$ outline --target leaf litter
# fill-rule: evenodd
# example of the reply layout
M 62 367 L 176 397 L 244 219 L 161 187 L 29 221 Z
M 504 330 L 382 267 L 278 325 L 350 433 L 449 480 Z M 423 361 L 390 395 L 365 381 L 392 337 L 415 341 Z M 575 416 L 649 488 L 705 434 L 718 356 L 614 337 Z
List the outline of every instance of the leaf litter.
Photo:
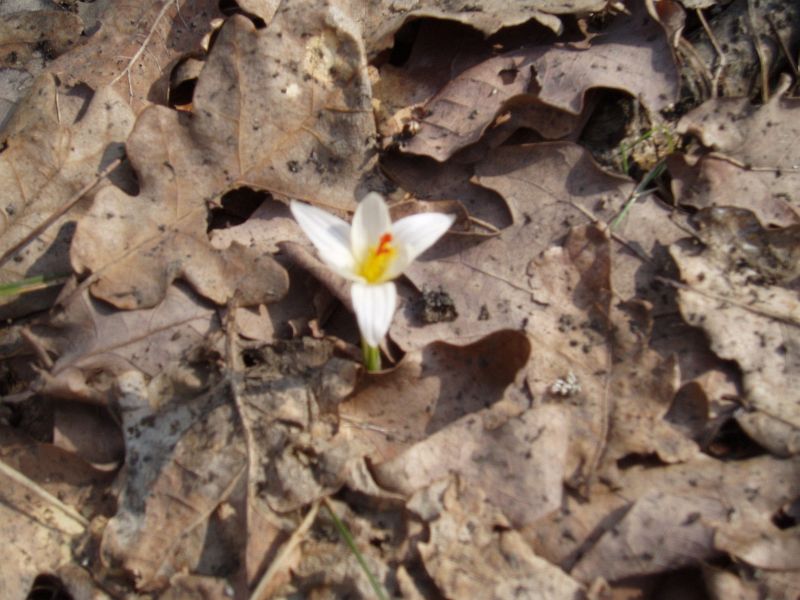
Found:
M 799 484 L 798 339 L 797 139 L 791 79 L 797 35 L 774 9 L 775 27 L 752 42 L 782 49 L 786 65 L 752 81 L 762 85 L 751 97 L 703 96 L 688 84 L 687 44 L 725 24 L 727 6 L 666 0 L 644 3 L 476 3 L 218 2 L 168 0 L 152 4 L 100 2 L 90 11 L 40 13 L 40 3 L 19 3 L 16 34 L 1 30 L 2 82 L 13 82 L 2 132 L 2 284 L 39 276 L 69 281 L 29 295 L 4 297 L 0 460 L 2 528 L 9 556 L 1 576 L 9 597 L 161 597 L 165 598 L 374 597 L 584 598 L 647 597 L 679 585 L 699 598 L 795 598 L 800 585 L 797 557 Z M 326 270 L 286 209 L 295 198 L 347 216 L 369 190 L 387 196 L 394 219 L 421 211 L 455 214 L 453 229 L 399 280 L 399 306 L 382 352 L 389 363 L 383 372 L 364 372 L 346 282 Z M 648 156 L 655 131 L 671 135 L 670 156 Z M 693 74 L 712 81 L 714 63 Z M 646 172 L 664 163 L 669 179 Z

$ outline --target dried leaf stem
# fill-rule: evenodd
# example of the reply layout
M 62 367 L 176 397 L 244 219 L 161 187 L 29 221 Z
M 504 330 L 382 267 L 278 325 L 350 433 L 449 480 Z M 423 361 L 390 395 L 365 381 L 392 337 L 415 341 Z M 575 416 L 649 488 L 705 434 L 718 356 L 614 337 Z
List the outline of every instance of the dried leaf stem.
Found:
M 74 521 L 84 529 L 88 528 L 90 522 L 73 508 L 65 504 L 38 484 L 4 462 L 0 459 L 0 472 L 16 483 L 24 487 L 36 496 L 69 518 Z

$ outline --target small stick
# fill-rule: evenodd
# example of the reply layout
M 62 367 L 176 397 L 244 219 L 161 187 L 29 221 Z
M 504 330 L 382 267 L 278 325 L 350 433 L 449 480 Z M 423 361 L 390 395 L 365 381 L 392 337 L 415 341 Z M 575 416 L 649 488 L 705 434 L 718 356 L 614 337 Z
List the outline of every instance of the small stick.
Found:
M 9 478 L 27 489 L 39 498 L 61 512 L 74 521 L 84 529 L 89 527 L 89 521 L 74 509 L 62 502 L 56 497 L 26 476 L 10 466 L 0 459 L 0 472 Z
M 717 55 L 717 59 L 711 83 L 711 97 L 715 99 L 718 95 L 718 88 L 719 80 L 723 70 L 727 64 L 724 54 L 720 46 L 701 9 L 696 9 L 697 15 Z
M 312 504 L 310 509 L 301 523 L 293 533 L 289 539 L 281 548 L 279 552 L 262 577 L 257 586 L 250 596 L 250 600 L 265 600 L 273 590 L 269 590 L 271 585 L 278 574 L 284 567 L 291 554 L 299 544 L 315 521 L 320 505 L 320 499 Z
M 755 51 L 759 61 L 761 80 L 761 91 L 762 101 L 765 105 L 769 100 L 768 68 L 766 56 L 764 53 L 755 24 L 755 15 L 753 6 L 751 0 L 747 0 L 748 21 L 754 46 Z

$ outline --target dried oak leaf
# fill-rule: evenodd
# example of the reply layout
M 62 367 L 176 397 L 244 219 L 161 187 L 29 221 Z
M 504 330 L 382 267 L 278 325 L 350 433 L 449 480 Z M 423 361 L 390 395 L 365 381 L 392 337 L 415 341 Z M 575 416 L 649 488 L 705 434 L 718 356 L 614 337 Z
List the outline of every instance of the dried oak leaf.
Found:
M 475 487 L 453 476 L 433 484 L 417 493 L 408 503 L 408 509 L 417 514 L 428 523 L 430 529 L 429 540 L 417 545 L 426 571 L 446 598 L 522 598 L 552 600 L 577 600 L 584 597 L 584 587 L 556 566 L 537 556 L 516 530 L 510 530 L 503 516 L 487 503 L 480 487 Z
M 131 311 L 118 311 L 91 297 L 85 290 L 78 293 L 66 292 L 68 299 L 60 310 L 56 311 L 41 324 L 30 327 L 33 338 L 45 351 L 55 355 L 56 359 L 49 371 L 43 374 L 43 391 L 53 396 L 71 398 L 105 404 L 111 381 L 98 377 L 101 372 L 113 377 L 128 370 L 135 369 L 153 377 L 169 365 L 184 358 L 187 351 L 198 346 L 213 331 L 219 328 L 219 320 L 215 309 L 187 290 L 177 286 L 170 286 L 162 302 L 154 308 Z
M 754 567 L 775 571 L 800 571 L 800 529 L 796 526 L 785 529 L 779 529 L 770 521 L 748 521 L 743 520 L 729 522 L 715 531 L 714 543 L 717 548 Z
M 766 231 L 750 212 L 742 209 L 713 208 L 697 213 L 705 248 L 700 250 L 687 243 L 674 244 L 670 249 L 685 284 L 677 290 L 680 309 L 686 322 L 706 330 L 715 353 L 722 358 L 736 361 L 743 371 L 744 403 L 800 429 L 800 373 L 797 368 L 800 345 L 800 312 L 798 308 L 796 283 L 798 275 L 798 226 Z
M 371 376 L 368 383 L 339 407 L 342 433 L 345 439 L 366 449 L 364 453 L 376 464 L 385 463 L 435 433 L 474 413 L 479 413 L 502 399 L 505 391 L 528 360 L 531 350 L 530 343 L 522 333 L 506 330 L 493 333 L 469 345 L 458 346 L 442 342 L 433 342 L 422 349 L 408 353 L 397 367 L 384 374 Z M 386 395 L 391 395 L 393 402 L 386 403 Z
M 800 129 L 798 118 L 800 111 L 800 99 L 777 95 L 764 105 L 755 105 L 745 98 L 716 98 L 706 102 L 682 117 L 677 127 L 678 133 L 695 135 L 708 148 L 738 160 L 752 167 L 765 167 L 790 171 L 800 155 L 796 142 Z
M 420 318 L 420 303 L 417 295 L 403 290 L 405 303 L 397 313 L 391 331 L 392 338 L 403 348 L 410 349 L 437 340 L 462 343 L 472 341 L 499 329 L 520 329 L 539 310 L 529 280 L 529 265 L 538 254 L 568 233 L 570 227 L 587 222 L 585 211 L 601 220 L 609 220 L 622 205 L 633 185 L 629 180 L 602 171 L 581 146 L 569 143 L 549 143 L 497 148 L 475 167 L 477 183 L 500 194 L 510 209 L 512 223 L 495 237 L 479 240 L 452 235 L 440 241 L 426 256 L 429 260 L 416 261 L 405 274 L 417 290 L 440 288 L 452 298 L 459 317 L 452 321 L 426 324 Z
M 69 273 L 70 267 L 66 259 L 74 226 L 75 210 L 57 219 L 41 234 L 25 245 L 26 238 L 37 228 L 65 208 L 79 191 L 95 179 L 97 172 L 122 152 L 121 144 L 133 128 L 133 116 L 128 106 L 109 88 L 98 89 L 80 117 L 71 123 L 59 110 L 59 95 L 53 76 L 43 75 L 34 84 L 24 104 L 16 112 L 5 131 L 5 148 L 0 155 L 0 185 L 4 191 L 0 221 L 0 231 L 5 249 L 0 282 L 6 283 L 37 275 L 52 276 Z M 27 297 L 20 303 L 3 299 L 5 315 L 24 314 L 50 306 L 54 294 L 50 293 L 37 297 Z
M 419 122 L 419 131 L 407 141 L 401 142 L 399 147 L 405 152 L 428 155 L 442 162 L 460 149 L 477 141 L 501 113 L 510 112 L 513 118 L 517 105 L 533 112 L 524 116 L 524 125 L 538 130 L 546 137 L 565 135 L 576 125 L 573 115 L 580 115 L 583 110 L 585 95 L 591 88 L 610 88 L 625 91 L 638 98 L 649 111 L 656 112 L 675 101 L 678 93 L 678 77 L 668 42 L 661 29 L 641 5 L 629 16 L 618 17 L 606 31 L 587 48 L 549 45 L 524 48 L 491 58 L 463 72 L 424 105 L 424 116 Z M 528 97 L 537 100 L 533 105 Z
M 141 177 L 142 191 L 137 199 L 112 189 L 98 193 L 90 215 L 79 224 L 71 254 L 76 270 L 97 272 L 92 293 L 124 309 L 157 304 L 167 284 L 178 275 L 183 276 L 205 296 L 222 303 L 238 288 L 250 304 L 273 300 L 285 294 L 287 282 L 284 270 L 255 250 L 232 246 L 224 252 L 210 250 L 206 232 L 206 205 L 228 190 L 242 186 L 266 190 L 281 198 L 294 197 L 349 210 L 371 164 L 371 138 L 374 132 L 363 53 L 352 29 L 353 23 L 333 8 L 321 13 L 293 5 L 282 8 L 269 28 L 258 31 L 245 17 L 232 17 L 221 30 L 196 86 L 191 117 L 157 106 L 145 109 L 128 141 L 128 156 Z M 257 271 L 262 277 L 247 277 Z
M 510 5 L 502 0 L 456 0 L 443 4 L 434 0 L 425 0 L 404 4 L 382 0 L 370 2 L 364 9 L 362 18 L 367 47 L 371 55 L 378 52 L 391 45 L 393 34 L 408 20 L 427 17 L 451 20 L 470 25 L 486 35 L 491 34 L 502 28 L 521 24 L 533 19 L 560 33 L 562 26 L 559 15 L 593 12 L 603 10 L 608 3 L 604 0 L 577 0 L 566 4 L 557 0 L 520 0 Z
M 183 55 L 199 50 L 201 40 L 211 29 L 212 20 L 221 16 L 217 0 L 162 0 L 142 3 L 136 0 L 123 0 L 109 3 L 99 18 L 100 27 L 80 45 L 58 59 L 48 69 L 69 87 L 84 83 L 95 89 L 110 86 L 122 97 L 126 99 L 137 114 L 152 102 L 166 104 L 170 70 Z
M 581 558 L 570 572 L 579 581 L 589 582 L 600 576 L 612 581 L 632 576 L 666 572 L 690 565 L 713 556 L 714 522 L 724 520 L 728 510 L 722 498 L 687 497 L 662 491 L 655 491 L 638 498 L 619 521 Z
M 0 562 L 0 579 L 3 583 L 3 594 L 10 598 L 26 598 L 31 591 L 33 582 L 39 574 L 56 572 L 60 566 L 73 562 L 72 548 L 85 532 L 83 525 L 43 500 L 17 481 L 0 473 L 2 496 L 0 504 L 0 535 L 4 541 L 3 558 Z M 0 429 L 0 456 L 5 464 L 25 475 L 69 506 L 90 512 L 96 508 L 98 494 L 92 494 L 102 488 L 107 475 L 99 473 L 79 458 L 49 444 L 34 442 L 21 435 L 15 430 L 2 425 Z
M 471 229 L 467 233 L 481 235 L 493 235 L 513 223 L 508 205 L 498 193 L 470 182 L 474 174 L 474 166 L 450 161 L 439 163 L 428 157 L 391 153 L 384 156 L 381 161 L 381 168 L 387 176 L 404 190 L 421 199 L 434 200 L 445 198 L 454 198 L 460 203 L 469 215 Z M 452 231 L 462 232 L 459 227 L 461 223 L 457 222 Z
M 565 496 L 564 504 L 558 513 L 525 529 L 524 534 L 538 554 L 561 566 L 584 582 L 591 582 L 597 575 L 613 579 L 674 569 L 718 556 L 720 551 L 714 547 L 714 528 L 739 519 L 766 521 L 784 504 L 795 499 L 800 491 L 800 463 L 797 459 L 781 460 L 766 456 L 744 461 L 723 462 L 701 456 L 688 463 L 658 468 L 638 466 L 621 471 L 613 490 L 599 484 L 591 488 L 588 502 L 573 496 Z
M 20 67 L 32 58 L 33 53 L 37 51 L 43 54 L 45 59 L 51 59 L 64 53 L 77 42 L 84 28 L 83 22 L 79 16 L 68 12 L 51 10 L 34 10 L 1 14 L 0 25 L 0 67 Z
M 467 486 L 484 490 L 488 501 L 505 515 L 513 527 L 522 527 L 556 510 L 561 502 L 568 441 L 568 412 L 554 405 L 530 409 L 500 425 L 493 422 L 489 411 L 476 411 L 430 435 L 393 459 L 373 466 L 374 479 L 385 489 L 409 495 L 455 472 Z
M 776 95 L 766 105 L 755 107 L 746 99 L 723 98 L 710 100 L 683 117 L 678 125 L 678 132 L 696 135 L 704 145 L 715 151 L 694 161 L 682 155 L 670 156 L 669 167 L 673 177 L 673 189 L 680 202 L 698 208 L 729 205 L 753 210 L 762 222 L 785 226 L 800 222 L 800 196 L 797 191 L 800 186 L 800 149 L 796 143 L 800 130 L 797 124 L 800 103 L 797 99 Z
M 154 590 L 164 587 L 171 576 L 185 569 L 193 570 L 201 559 L 206 543 L 213 544 L 213 538 L 206 540 L 211 514 L 228 496 L 247 468 L 246 450 L 238 419 L 231 404 L 226 401 L 228 386 L 224 385 L 177 394 L 175 389 L 163 388 L 163 378 L 156 378 L 148 386 L 141 372 L 129 371 L 117 377 L 118 399 L 126 442 L 126 468 L 123 472 L 123 488 L 117 513 L 110 519 L 103 533 L 100 552 L 105 565 L 126 570 L 133 576 L 138 590 Z
M 605 444 L 609 444 L 604 460 L 609 466 L 626 453 L 656 453 L 667 462 L 685 460 L 697 451 L 696 446 L 663 420 L 677 386 L 675 365 L 646 350 L 647 331 L 626 346 L 615 332 L 629 330 L 629 318 L 611 311 L 610 249 L 607 237 L 596 228 L 574 228 L 563 246 L 551 246 L 587 217 L 578 208 L 597 212 L 600 219 L 608 219 L 633 187 L 627 180 L 602 172 L 578 146 L 564 142 L 498 148 L 476 167 L 477 182 L 500 193 L 508 203 L 515 223 L 493 238 L 471 247 L 453 235 L 433 249 L 441 258 L 414 264 L 406 275 L 417 288 L 438 286 L 451 297 L 459 316 L 453 321 L 423 325 L 419 316 L 419 301 L 410 297 L 396 317 L 391 336 L 407 349 L 430 340 L 465 341 L 480 333 L 500 327 L 527 331 L 535 349 L 528 366 L 528 382 L 535 396 L 558 400 L 565 397 L 551 389 L 561 380 L 566 385 L 571 373 L 578 385 L 573 403 L 579 418 L 572 419 L 574 441 L 567 468 L 570 477 L 585 478 L 596 468 Z M 609 404 L 618 397 L 619 405 Z

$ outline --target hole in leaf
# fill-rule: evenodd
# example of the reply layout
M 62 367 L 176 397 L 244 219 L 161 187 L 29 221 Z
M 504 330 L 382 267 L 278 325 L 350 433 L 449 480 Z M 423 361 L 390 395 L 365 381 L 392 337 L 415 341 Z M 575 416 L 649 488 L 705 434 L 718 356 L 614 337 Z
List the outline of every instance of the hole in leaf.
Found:
M 773 515 L 771 519 L 774 525 L 780 529 L 785 530 L 797 526 L 800 522 L 800 498 L 797 498 L 792 502 L 782 507 L 776 512 Z
M 73 596 L 68 591 L 59 578 L 52 575 L 44 574 L 36 577 L 26 600 L 73 600 Z
M 233 0 L 220 0 L 219 5 L 219 10 L 226 16 L 230 16 L 234 14 L 239 14 L 251 20 L 256 28 L 257 29 L 262 29 L 266 27 L 266 22 L 260 17 L 244 10 Z
M 220 206 L 213 208 L 210 212 L 208 230 L 221 229 L 238 225 L 246 221 L 269 196 L 266 192 L 254 190 L 247 187 L 232 190 L 223 195 L 220 201 Z

